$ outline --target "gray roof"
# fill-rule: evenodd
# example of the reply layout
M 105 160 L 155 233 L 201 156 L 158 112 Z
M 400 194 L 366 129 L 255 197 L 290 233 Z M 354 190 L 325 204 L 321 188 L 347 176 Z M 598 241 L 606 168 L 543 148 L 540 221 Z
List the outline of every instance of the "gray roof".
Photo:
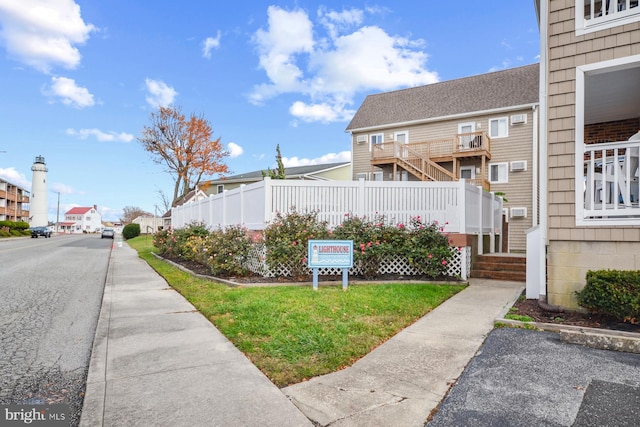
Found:
M 411 88 L 367 96 L 346 129 L 347 131 L 393 124 L 418 121 L 465 114 L 469 113 L 539 103 L 539 63 L 516 68 Z
M 285 176 L 290 179 L 295 178 L 299 178 L 308 175 L 317 173 L 342 166 L 350 164 L 350 162 L 340 162 L 334 163 L 302 166 L 285 168 Z M 264 169 L 235 175 L 209 181 L 210 183 L 225 182 L 230 182 L 261 181 L 263 177 L 262 172 L 267 170 L 266 168 Z

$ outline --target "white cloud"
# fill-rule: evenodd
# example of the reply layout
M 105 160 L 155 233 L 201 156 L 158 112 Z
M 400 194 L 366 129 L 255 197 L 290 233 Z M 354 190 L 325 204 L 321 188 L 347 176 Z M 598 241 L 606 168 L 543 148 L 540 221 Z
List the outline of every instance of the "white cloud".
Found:
M 363 22 L 364 14 L 362 10 L 353 8 L 349 10 L 343 10 L 342 12 L 338 12 L 331 10 L 327 10 L 322 6 L 318 12 L 321 22 L 327 29 L 331 38 L 336 38 L 339 33 Z
M 77 192 L 70 186 L 65 184 L 57 183 L 53 183 L 51 186 L 51 190 L 54 192 L 64 194 L 73 194 Z
M 94 97 L 86 88 L 77 86 L 75 80 L 64 77 L 51 77 L 51 86 L 43 90 L 43 94 L 54 97 L 58 97 L 63 104 L 79 108 L 91 107 L 91 106 L 95 105 Z
M 80 6 L 71 0 L 0 0 L 0 42 L 6 47 L 7 53 L 18 61 L 28 65 L 42 72 L 49 73 L 52 67 L 59 66 L 69 69 L 74 69 L 80 64 L 81 56 L 76 45 L 83 44 L 89 37 L 90 33 L 96 29 L 93 25 L 85 23 L 81 17 Z
M 219 48 L 220 44 L 221 37 L 221 33 L 219 30 L 215 38 L 209 37 L 207 37 L 203 43 L 203 57 L 208 59 L 211 58 L 211 50 L 215 48 Z
M 347 162 L 351 161 L 351 151 L 343 151 L 339 153 L 329 153 L 319 157 L 311 159 L 294 157 L 289 158 L 285 157 L 282 158 L 282 161 L 285 167 L 289 167 L 302 166 L 323 164 L 330 163 Z
M 0 177 L 9 182 L 20 187 L 31 190 L 31 180 L 27 179 L 25 175 L 19 172 L 13 167 L 7 168 L 0 168 Z
M 93 128 L 91 129 L 81 129 L 77 130 L 69 128 L 65 131 L 67 135 L 75 136 L 81 139 L 85 140 L 90 136 L 94 136 L 98 141 L 103 142 L 112 142 L 116 141 L 121 142 L 131 142 L 135 138 L 133 135 L 129 134 L 123 132 L 119 133 L 112 131 L 108 132 L 104 132 L 98 129 Z
M 311 104 L 307 104 L 301 101 L 296 101 L 289 109 L 290 114 L 297 118 L 307 122 L 315 122 L 317 121 L 327 123 L 342 120 L 347 120 L 352 117 L 355 111 L 350 109 L 345 109 L 345 105 L 325 103 Z
M 318 12 L 318 20 L 321 25 L 316 29 L 305 11 L 299 9 L 288 11 L 271 5 L 268 10 L 268 28 L 258 30 L 252 39 L 257 46 L 260 58 L 260 66 L 265 72 L 270 82 L 255 86 L 249 97 L 250 103 L 261 104 L 273 97 L 286 93 L 296 94 L 302 98 L 293 102 L 289 110 L 292 115 L 303 121 L 335 122 L 349 120 L 354 113 L 353 101 L 355 94 L 376 91 L 384 91 L 433 83 L 439 80 L 438 74 L 425 68 L 428 56 L 423 50 L 425 45 L 423 40 L 390 35 L 378 26 L 362 26 L 365 19 L 365 11 L 353 8 L 339 12 L 322 8 Z M 327 35 L 317 35 L 323 27 Z M 366 10 L 367 14 L 378 12 Z
M 304 74 L 295 62 L 295 55 L 305 53 L 310 54 L 313 50 L 313 43 L 312 24 L 305 12 L 301 10 L 289 12 L 276 6 L 269 6 L 268 11 L 269 30 L 259 29 L 254 35 L 253 40 L 257 45 L 260 58 L 260 65 L 265 71 L 271 83 L 257 86 L 250 97 L 251 102 L 258 104 L 265 100 L 281 93 L 293 91 L 300 91 L 304 89 L 301 79 Z
M 168 106 L 173 103 L 178 93 L 174 88 L 169 86 L 164 82 L 160 80 L 147 79 L 145 80 L 146 88 L 149 94 L 146 98 L 148 104 L 155 108 Z
M 244 150 L 242 147 L 235 143 L 231 142 L 227 145 L 227 151 L 229 152 L 229 156 L 230 158 L 234 158 L 238 157 L 243 154 Z

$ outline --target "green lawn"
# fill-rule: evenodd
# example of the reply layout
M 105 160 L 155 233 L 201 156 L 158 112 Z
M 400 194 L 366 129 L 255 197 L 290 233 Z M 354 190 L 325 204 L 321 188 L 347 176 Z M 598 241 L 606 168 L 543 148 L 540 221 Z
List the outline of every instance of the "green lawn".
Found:
M 338 370 L 351 364 L 450 297 L 465 287 L 461 285 L 411 284 L 351 285 L 345 293 L 340 286 L 322 286 L 314 292 L 311 285 L 304 287 L 285 286 L 246 288 L 231 288 L 215 282 L 196 278 L 152 256 L 151 237 L 141 236 L 126 242 L 132 247 L 178 291 L 201 312 L 260 369 L 279 387 L 300 382 L 306 379 Z

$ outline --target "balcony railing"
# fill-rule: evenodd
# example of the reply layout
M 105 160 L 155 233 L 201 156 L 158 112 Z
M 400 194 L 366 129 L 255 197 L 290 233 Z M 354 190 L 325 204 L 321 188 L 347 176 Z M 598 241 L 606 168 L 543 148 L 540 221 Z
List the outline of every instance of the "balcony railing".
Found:
M 638 0 L 584 0 L 584 18 L 588 25 L 595 24 L 621 18 L 640 13 L 640 9 L 638 7 Z
M 372 159 L 376 160 L 400 157 L 404 154 L 401 148 L 405 147 L 422 157 L 430 159 L 441 159 L 450 160 L 454 155 L 464 154 L 475 155 L 479 155 L 483 152 L 490 152 L 490 137 L 484 132 L 473 132 L 471 133 L 458 134 L 452 137 L 425 141 L 405 144 L 394 142 L 387 142 L 374 145 L 372 152 Z
M 615 218 L 640 219 L 640 209 L 639 200 L 640 196 L 639 165 L 640 141 L 584 144 L 584 219 L 604 219 Z
M 374 165 L 393 162 L 408 170 L 422 180 L 445 181 L 456 180 L 460 178 L 439 164 L 445 162 L 451 162 L 458 158 L 465 157 L 486 156 L 490 158 L 490 138 L 485 132 L 473 132 L 471 133 L 458 134 L 453 137 L 405 144 L 396 141 L 377 144 L 373 146 L 371 157 Z M 489 190 L 489 183 L 483 177 L 467 181 Z

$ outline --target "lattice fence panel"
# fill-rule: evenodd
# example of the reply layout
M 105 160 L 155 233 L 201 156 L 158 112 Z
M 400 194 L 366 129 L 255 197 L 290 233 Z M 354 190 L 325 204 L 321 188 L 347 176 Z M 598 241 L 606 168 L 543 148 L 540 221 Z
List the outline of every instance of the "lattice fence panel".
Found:
M 286 265 L 279 265 L 277 269 L 273 270 L 268 267 L 266 263 L 266 248 L 264 244 L 256 244 L 249 254 L 246 266 L 251 272 L 268 278 L 277 277 L 290 277 L 290 267 Z M 467 247 L 451 247 L 452 257 L 448 265 L 447 274 L 452 277 L 458 277 L 465 281 L 471 267 L 471 248 Z M 382 275 L 387 274 L 395 274 L 407 276 L 420 275 L 420 271 L 410 265 L 404 257 L 389 257 L 381 263 L 378 270 L 378 274 Z M 339 268 L 319 268 L 319 275 L 341 275 L 343 270 Z M 359 275 L 362 273 L 358 267 L 355 266 L 349 269 L 349 275 Z M 308 273 L 313 274 L 310 268 Z M 466 264 L 466 268 L 462 267 Z

